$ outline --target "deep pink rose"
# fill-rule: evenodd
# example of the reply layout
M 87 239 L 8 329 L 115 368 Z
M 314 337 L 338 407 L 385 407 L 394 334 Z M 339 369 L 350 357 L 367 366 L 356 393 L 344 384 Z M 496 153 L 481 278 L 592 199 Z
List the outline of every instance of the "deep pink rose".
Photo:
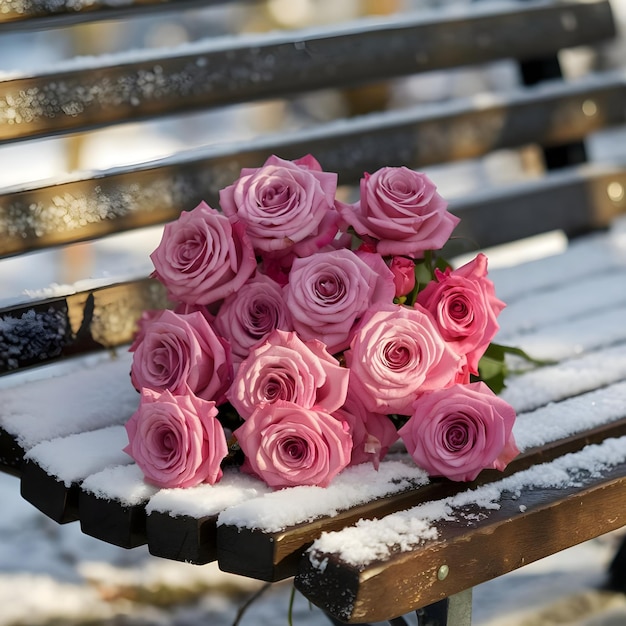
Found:
M 342 408 L 332 414 L 333 416 L 348 423 L 353 443 L 350 465 L 355 465 L 367 462 L 371 462 L 377 470 L 381 460 L 385 457 L 390 446 L 398 440 L 398 433 L 392 421 L 385 415 L 368 411 L 363 404 L 359 396 L 349 393 L 345 403 Z
M 379 413 L 409 415 L 412 411 L 412 405 L 417 395 L 426 391 L 449 386 L 455 382 L 462 366 L 462 360 L 443 340 L 429 314 L 424 310 L 397 305 L 389 305 L 370 310 L 363 318 L 348 350 L 344 353 L 350 372 L 350 392 L 359 395 L 367 409 Z
M 285 298 L 292 317 L 294 328 L 303 339 L 318 338 L 325 343 L 331 353 L 336 353 L 348 347 L 355 323 L 366 310 L 381 303 L 392 302 L 394 293 L 393 276 L 379 254 L 358 253 L 345 249 L 318 253 L 309 257 L 295 260 L 285 292 Z
M 425 174 L 411 170 L 405 167 L 384 167 L 371 174 L 365 173 L 360 184 L 360 200 L 352 205 L 337 203 L 341 218 L 363 238 L 373 238 L 377 243 L 376 251 L 384 256 L 399 255 L 422 258 L 426 250 L 439 250 L 449 238 L 459 219 L 447 211 L 447 203 L 438 193 L 434 184 Z
M 279 401 L 273 404 L 264 404 L 258 407 L 243 425 L 233 432 L 245 456 L 243 470 L 258 476 L 274 489 L 302 485 L 327 486 L 335 476 L 347 466 L 350 460 L 352 442 L 347 425 L 319 408 L 305 408 L 289 402 Z
M 147 481 L 163 488 L 191 487 L 204 482 L 215 484 L 222 476 L 221 463 L 228 453 L 227 444 L 223 428 L 216 418 L 217 410 L 214 402 L 200 399 L 188 391 L 180 395 L 173 395 L 170 391 L 158 392 L 143 388 L 139 408 L 125 424 L 130 443 L 123 449 L 133 458 L 144 474 Z
M 284 300 L 282 288 L 274 281 L 265 275 L 258 274 L 245 283 L 237 293 L 230 296 L 223 302 L 216 316 L 214 324 L 215 328 L 220 335 L 226 338 L 231 346 L 233 361 L 238 363 L 247 357 L 251 348 L 265 339 L 273 330 L 278 329 L 288 331 L 292 329 L 291 317 Z
M 312 340 L 305 343 L 295 333 L 276 330 L 269 335 L 265 342 L 251 351 L 249 356 L 240 364 L 233 383 L 228 393 L 228 399 L 243 418 L 247 419 L 257 406 L 263 403 L 273 403 L 279 401 L 288 401 L 306 408 L 318 407 L 326 412 L 331 413 L 341 407 L 345 400 L 348 385 L 349 371 L 340 365 L 338 361 L 328 353 L 324 344 L 317 340 Z
M 182 395 L 188 389 L 196 395 L 206 400 L 215 400 L 219 405 L 224 399 L 224 395 L 232 379 L 232 365 L 230 361 L 230 351 L 225 340 L 217 335 L 204 315 L 198 311 L 187 314 L 179 314 L 166 309 L 162 314 L 146 325 L 143 331 L 143 339 L 135 346 L 131 368 L 131 380 L 136 389 L 148 388 L 163 391 L 167 389 L 176 395 Z
M 451 343 L 452 348 L 459 354 L 467 357 L 470 372 L 478 375 L 478 363 L 499 328 L 496 318 L 506 305 L 495 296 L 494 284 L 487 277 L 487 257 L 482 253 L 465 265 L 452 272 L 449 268 L 444 272 L 436 270 L 436 279 L 430 282 L 418 296 L 417 302 L 431 312 L 445 340 Z
M 415 274 L 415 264 L 412 260 L 405 257 L 395 256 L 391 259 L 390 269 L 393 275 L 395 288 L 395 296 L 400 297 L 405 296 L 411 292 L 415 286 L 416 279 Z
M 470 481 L 475 479 L 482 469 L 489 468 L 501 470 L 519 453 L 512 432 L 516 412 L 507 402 L 496 396 L 483 381 L 466 385 L 457 385 L 423 394 L 415 402 L 410 420 L 398 431 L 415 463 L 434 476 L 443 476 L 455 481 Z
M 289 251 L 299 255 L 309 254 L 332 240 L 337 230 L 337 215 L 334 208 L 337 174 L 322 171 L 320 165 L 311 155 L 295 161 L 287 161 L 275 156 L 270 156 L 261 168 L 242 168 L 239 180 L 220 191 L 220 204 L 225 214 L 237 218 L 245 224 L 255 250 L 261 253 L 283 253 Z
M 256 261 L 252 245 L 241 222 L 231 219 L 202 202 L 194 210 L 182 213 L 176 221 L 166 224 L 161 242 L 151 256 L 155 269 L 154 276 L 164 284 L 171 299 L 185 303 L 203 305 L 212 304 L 237 291 L 256 269 Z

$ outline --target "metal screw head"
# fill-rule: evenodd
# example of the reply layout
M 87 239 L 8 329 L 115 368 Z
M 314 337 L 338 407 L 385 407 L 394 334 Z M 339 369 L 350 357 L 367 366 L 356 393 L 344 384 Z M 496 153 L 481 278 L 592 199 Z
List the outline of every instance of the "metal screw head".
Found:
M 437 575 L 438 580 L 442 581 L 448 576 L 449 572 L 449 566 L 445 564 L 444 564 L 440 566 L 438 570 Z

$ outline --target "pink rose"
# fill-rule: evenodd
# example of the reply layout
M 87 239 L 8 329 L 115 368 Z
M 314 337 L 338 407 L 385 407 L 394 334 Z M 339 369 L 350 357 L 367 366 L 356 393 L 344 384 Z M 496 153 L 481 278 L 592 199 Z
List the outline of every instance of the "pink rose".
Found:
M 454 383 L 462 366 L 462 360 L 441 337 L 430 315 L 424 310 L 397 305 L 389 305 L 371 310 L 364 316 L 348 350 L 345 354 L 346 362 L 350 370 L 350 392 L 359 395 L 367 409 L 379 413 L 409 415 L 412 411 L 412 405 L 417 395 L 429 390 L 445 387 Z
M 144 327 L 142 339 L 134 349 L 133 359 L 131 367 L 131 380 L 136 389 L 147 388 L 163 391 L 167 389 L 176 395 L 183 395 L 188 389 L 196 395 L 206 400 L 215 400 L 219 405 L 224 399 L 224 394 L 232 379 L 232 365 L 230 361 L 230 352 L 225 340 L 217 335 L 204 315 L 198 311 L 187 314 L 179 314 L 166 309 L 162 314 Z
M 336 475 L 349 464 L 352 442 L 347 425 L 319 408 L 305 408 L 289 402 L 279 401 L 273 404 L 261 404 L 240 428 L 233 432 L 245 456 L 243 470 L 258 476 L 271 487 L 278 488 L 305 485 L 327 486 Z
M 282 288 L 274 281 L 265 275 L 257 274 L 241 287 L 239 291 L 225 299 L 216 316 L 214 324 L 215 328 L 220 335 L 227 339 L 231 347 L 234 362 L 239 362 L 247 357 L 251 348 L 265 339 L 273 330 L 278 329 L 288 331 L 292 329 L 292 324 L 290 315 L 283 297 Z
M 240 365 L 232 385 L 228 393 L 228 398 L 243 419 L 247 419 L 259 404 L 283 401 L 295 403 L 307 409 L 316 406 L 330 414 L 344 404 L 347 391 L 349 371 L 340 365 L 338 361 L 328 353 L 324 345 L 318 340 L 303 342 L 295 333 L 276 330 L 271 333 L 265 342 L 251 351 L 249 356 Z
M 143 311 L 140 317 L 137 321 L 136 332 L 134 336 L 133 341 L 129 349 L 130 352 L 134 352 L 143 340 L 146 328 L 163 314 L 163 310 L 159 309 L 160 310 L 147 310 Z
M 430 282 L 418 296 L 417 302 L 431 312 L 445 340 L 451 343 L 452 348 L 459 354 L 467 357 L 470 372 L 478 375 L 478 363 L 499 328 L 496 318 L 506 305 L 495 296 L 494 284 L 487 277 L 487 257 L 482 253 L 465 265 L 453 271 L 448 268 L 444 273 L 436 269 L 436 279 Z
M 185 303 L 206 305 L 216 302 L 237 291 L 256 269 L 256 261 L 252 245 L 241 222 L 229 218 L 201 202 L 192 212 L 182 212 L 177 220 L 165 225 L 162 240 L 151 256 L 155 269 L 154 276 L 164 284 L 171 299 Z
M 385 415 L 368 411 L 358 395 L 349 394 L 342 408 L 334 412 L 333 416 L 348 423 L 353 443 L 350 465 L 355 465 L 370 461 L 377 470 L 381 460 L 385 457 L 390 446 L 398 440 L 398 434 L 396 428 L 390 419 Z
M 292 316 L 294 328 L 303 339 L 318 338 L 326 344 L 330 352 L 334 354 L 348 347 L 355 323 L 365 311 L 379 303 L 392 302 L 394 293 L 393 276 L 379 254 L 358 253 L 345 249 L 318 253 L 309 257 L 295 260 L 285 292 L 285 299 Z
M 225 214 L 237 218 L 245 224 L 255 250 L 261 253 L 283 253 L 289 251 L 299 254 L 298 247 L 304 248 L 302 254 L 307 254 L 331 241 L 338 229 L 334 206 L 337 178 L 335 173 L 323 172 L 320 165 L 311 155 L 295 161 L 287 161 L 275 156 L 270 156 L 261 168 L 242 168 L 240 177 L 235 183 L 220 191 L 220 204 Z
M 337 203 L 341 218 L 362 237 L 377 240 L 377 252 L 384 256 L 393 255 L 402 255 L 417 258 L 423 257 L 425 250 L 439 250 L 449 238 L 459 219 L 447 211 L 447 202 L 437 193 L 435 184 L 424 174 L 404 167 L 384 167 L 371 174 L 365 173 L 360 184 L 360 201 L 352 205 Z
M 217 410 L 214 402 L 200 399 L 188 391 L 179 396 L 167 391 L 161 393 L 143 388 L 139 408 L 125 424 L 130 443 L 124 449 L 135 461 L 144 474 L 147 481 L 163 488 L 190 487 L 204 482 L 215 484 L 222 476 L 221 463 L 228 453 L 226 438 L 220 422 L 216 419 Z
M 412 260 L 405 257 L 395 256 L 391 259 L 390 269 L 393 275 L 395 290 L 395 296 L 400 297 L 405 296 L 411 292 L 415 286 L 416 279 L 415 274 L 415 264 Z
M 423 394 L 415 402 L 410 420 L 398 431 L 415 463 L 434 476 L 444 476 L 455 481 L 470 481 L 475 479 L 482 469 L 489 468 L 501 470 L 519 453 L 512 432 L 516 412 L 510 405 L 495 395 L 483 381 L 466 385 L 457 385 Z

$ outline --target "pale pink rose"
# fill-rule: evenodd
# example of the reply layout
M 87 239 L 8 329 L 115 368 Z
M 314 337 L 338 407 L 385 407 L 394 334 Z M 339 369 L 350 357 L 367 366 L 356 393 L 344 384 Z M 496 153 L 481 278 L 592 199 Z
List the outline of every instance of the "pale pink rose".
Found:
M 233 382 L 228 392 L 228 399 L 242 417 L 246 420 L 257 406 L 263 403 L 274 403 L 278 401 L 288 401 L 306 408 L 318 407 L 326 412 L 331 413 L 341 407 L 345 400 L 348 385 L 349 371 L 340 365 L 338 361 L 328 353 L 324 344 L 317 340 L 304 342 L 293 332 L 275 330 L 267 338 L 265 342 L 252 350 L 247 358 L 240 364 Z
M 334 412 L 333 416 L 348 423 L 353 443 L 350 465 L 356 465 L 370 461 L 377 470 L 379 463 L 386 455 L 390 446 L 398 440 L 398 433 L 395 426 L 387 415 L 372 412 L 367 410 L 359 396 L 349 393 L 342 408 Z
M 155 269 L 154 276 L 164 284 L 171 299 L 189 304 L 206 305 L 214 303 L 237 291 L 256 269 L 256 258 L 250 241 L 241 222 L 231 219 L 202 202 L 194 210 L 182 213 L 176 221 L 166 224 L 160 244 L 151 255 Z
M 162 314 L 145 326 L 142 339 L 134 349 L 133 359 L 131 367 L 131 380 L 136 389 L 148 388 L 161 391 L 169 390 L 176 395 L 182 395 L 188 389 L 196 395 L 206 400 L 215 400 L 218 404 L 223 401 L 225 392 L 232 380 L 232 365 L 230 359 L 230 350 L 226 341 L 217 335 L 203 313 L 198 311 L 187 314 L 179 314 L 166 309 Z
M 163 488 L 190 487 L 203 483 L 215 484 L 222 476 L 221 462 L 227 456 L 228 450 L 224 431 L 217 417 L 218 412 L 214 402 L 200 399 L 189 391 L 177 396 L 168 391 L 159 392 L 143 388 L 139 408 L 125 424 L 130 443 L 124 449 L 135 461 L 144 474 L 147 481 Z
M 416 279 L 415 274 L 415 262 L 405 257 L 398 256 L 394 256 L 391 261 L 390 268 L 394 278 L 395 292 L 395 297 L 400 297 L 405 296 L 411 292 L 415 286 Z
M 349 464 L 352 444 L 348 425 L 319 408 L 305 408 L 289 402 L 279 401 L 272 404 L 261 404 L 234 434 L 245 456 L 242 470 L 258 476 L 273 488 L 279 488 L 304 485 L 328 486 L 332 479 Z
M 444 341 L 429 314 L 424 310 L 397 305 L 389 305 L 370 310 L 363 318 L 348 350 L 344 353 L 350 372 L 350 393 L 358 394 L 368 410 L 380 413 L 408 415 L 412 412 L 412 405 L 417 395 L 429 390 L 445 387 L 455 383 L 462 365 L 462 359 Z
M 447 211 L 447 203 L 436 190 L 436 186 L 425 174 L 411 170 L 405 167 L 384 167 L 371 174 L 365 173 L 360 184 L 360 200 L 352 205 L 337 203 L 341 218 L 362 237 L 375 239 L 377 252 L 384 256 L 399 255 L 422 258 L 426 250 L 439 250 L 449 238 L 459 219 Z
M 482 469 L 491 468 L 501 470 L 519 453 L 512 432 L 516 412 L 510 405 L 495 395 L 483 381 L 466 385 L 457 385 L 423 394 L 415 402 L 410 420 L 398 431 L 415 463 L 434 476 L 443 476 L 456 481 L 470 481 L 475 479 Z
M 309 257 L 295 260 L 285 291 L 285 299 L 291 314 L 294 328 L 303 339 L 318 338 L 326 344 L 330 352 L 334 354 L 348 347 L 355 323 L 366 310 L 381 303 L 392 302 L 394 293 L 393 276 L 380 255 L 364 253 L 359 254 L 347 249 L 319 253 Z
M 435 280 L 430 282 L 418 296 L 417 302 L 431 312 L 444 338 L 458 354 L 466 356 L 470 372 L 478 375 L 478 363 L 499 328 L 496 318 L 506 305 L 495 296 L 494 284 L 487 277 L 487 257 L 482 253 L 465 265 L 452 272 L 449 268 L 444 272 L 437 270 Z
M 239 180 L 220 191 L 220 204 L 225 214 L 237 218 L 245 224 L 255 250 L 261 253 L 284 253 L 290 251 L 296 254 L 308 254 L 332 240 L 338 229 L 334 205 L 337 182 L 337 174 L 322 171 L 318 162 L 309 154 L 301 159 L 288 161 L 275 156 L 270 156 L 261 168 L 242 168 Z
M 263 341 L 273 330 L 278 329 L 288 331 L 292 329 L 291 317 L 284 300 L 282 288 L 274 281 L 265 275 L 257 274 L 241 287 L 239 291 L 225 299 L 216 315 L 214 326 L 218 333 L 228 340 L 231 348 L 233 360 L 236 364 L 247 357 L 252 347 Z

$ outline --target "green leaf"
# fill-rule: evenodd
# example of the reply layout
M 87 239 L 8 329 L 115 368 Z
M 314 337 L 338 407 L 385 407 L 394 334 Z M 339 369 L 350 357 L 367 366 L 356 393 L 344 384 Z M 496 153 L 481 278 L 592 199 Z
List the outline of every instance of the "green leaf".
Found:
M 505 354 L 503 350 L 498 350 L 499 346 L 495 346 L 493 349 L 491 344 L 479 362 L 478 368 L 479 372 L 478 380 L 482 380 L 494 393 L 498 394 L 504 389 L 507 370 L 505 362 Z

